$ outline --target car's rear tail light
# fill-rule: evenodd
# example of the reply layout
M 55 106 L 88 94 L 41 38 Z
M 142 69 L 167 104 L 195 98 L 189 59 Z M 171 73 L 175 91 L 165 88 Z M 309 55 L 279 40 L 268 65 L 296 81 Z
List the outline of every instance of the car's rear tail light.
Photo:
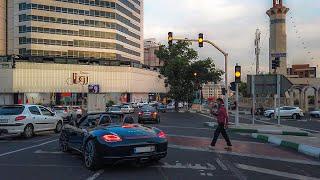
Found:
M 166 134 L 162 131 L 158 133 L 158 137 L 161 138 L 166 138 Z
M 143 115 L 143 112 L 140 112 L 137 114 L 142 115 Z
M 157 112 L 153 112 L 153 115 L 157 115 Z
M 65 110 L 63 111 L 66 113 L 69 111 Z
M 134 128 L 134 125 L 130 124 L 126 124 L 121 127 L 123 128 Z
M 102 139 L 107 142 L 119 142 L 123 140 L 117 135 L 113 134 L 110 134 L 102 136 Z
M 17 116 L 15 119 L 15 121 L 21 121 L 27 118 L 26 117 L 26 116 Z

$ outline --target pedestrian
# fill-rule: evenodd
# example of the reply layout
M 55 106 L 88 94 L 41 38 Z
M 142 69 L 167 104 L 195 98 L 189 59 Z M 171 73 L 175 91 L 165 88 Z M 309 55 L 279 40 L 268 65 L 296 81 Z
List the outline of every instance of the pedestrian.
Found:
M 228 127 L 228 115 L 224 106 L 224 103 L 222 99 L 220 98 L 218 99 L 217 100 L 217 109 L 216 111 L 212 111 L 212 114 L 217 117 L 218 126 L 215 131 L 214 136 L 212 140 L 211 144 L 209 147 L 210 149 L 214 149 L 215 146 L 218 138 L 220 134 L 221 133 L 225 140 L 227 144 L 226 150 L 232 150 L 232 145 L 226 130 Z

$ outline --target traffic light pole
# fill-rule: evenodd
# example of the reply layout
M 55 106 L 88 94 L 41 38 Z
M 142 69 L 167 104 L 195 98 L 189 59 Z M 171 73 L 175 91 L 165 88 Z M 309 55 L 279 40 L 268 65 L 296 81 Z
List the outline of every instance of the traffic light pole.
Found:
M 277 112 L 278 116 L 277 115 L 278 125 L 281 125 L 281 121 L 280 117 L 281 118 L 280 114 L 281 98 L 281 91 L 280 93 L 281 89 L 281 77 L 278 73 L 277 78 L 277 92 L 278 108 Z
M 211 41 L 207 40 L 203 40 L 203 42 L 205 42 L 213 46 L 214 47 L 220 52 L 224 55 L 225 59 L 225 87 L 226 89 L 225 102 L 224 102 L 227 113 L 229 112 L 229 104 L 228 99 L 229 99 L 228 95 L 229 97 L 228 79 L 228 53 L 227 53 L 224 51 L 214 43 Z M 185 38 L 187 39 L 177 38 L 172 38 L 172 40 L 181 41 L 194 42 L 198 42 L 198 39 L 189 39 Z
M 236 109 L 235 124 L 237 128 L 239 125 L 239 83 L 236 83 Z

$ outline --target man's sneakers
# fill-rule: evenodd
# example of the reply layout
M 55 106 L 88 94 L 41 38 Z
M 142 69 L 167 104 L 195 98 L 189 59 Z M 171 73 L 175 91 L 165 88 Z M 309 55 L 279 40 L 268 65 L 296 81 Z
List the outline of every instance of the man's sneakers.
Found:
M 215 150 L 215 146 L 210 145 L 208 146 L 209 150 Z
M 232 151 L 232 146 L 228 146 L 224 148 L 224 149 L 228 151 Z

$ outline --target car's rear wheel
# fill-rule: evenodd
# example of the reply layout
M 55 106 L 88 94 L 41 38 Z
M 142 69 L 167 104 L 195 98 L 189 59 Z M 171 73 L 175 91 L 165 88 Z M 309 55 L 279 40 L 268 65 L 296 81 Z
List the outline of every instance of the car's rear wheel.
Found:
M 274 113 L 271 113 L 269 116 L 269 118 L 274 119 L 275 118 Z
M 34 133 L 34 128 L 32 124 L 28 124 L 24 129 L 24 131 L 22 135 L 26 138 L 30 138 L 33 137 Z
M 68 144 L 68 140 L 67 136 L 65 132 L 62 132 L 59 139 L 59 147 L 62 152 L 66 152 L 70 151 Z
M 293 117 L 291 118 L 295 120 L 300 119 L 300 115 L 298 114 L 293 114 L 292 116 Z
M 62 129 L 62 125 L 63 126 L 61 121 L 59 121 L 56 126 L 55 131 L 54 129 L 55 133 L 60 133 Z
M 98 158 L 95 145 L 94 140 L 89 140 L 86 144 L 84 150 L 84 161 L 86 168 L 88 168 L 90 170 L 96 170 L 100 167 L 100 163 Z
M 139 124 L 143 124 L 143 121 L 139 119 L 138 122 Z

